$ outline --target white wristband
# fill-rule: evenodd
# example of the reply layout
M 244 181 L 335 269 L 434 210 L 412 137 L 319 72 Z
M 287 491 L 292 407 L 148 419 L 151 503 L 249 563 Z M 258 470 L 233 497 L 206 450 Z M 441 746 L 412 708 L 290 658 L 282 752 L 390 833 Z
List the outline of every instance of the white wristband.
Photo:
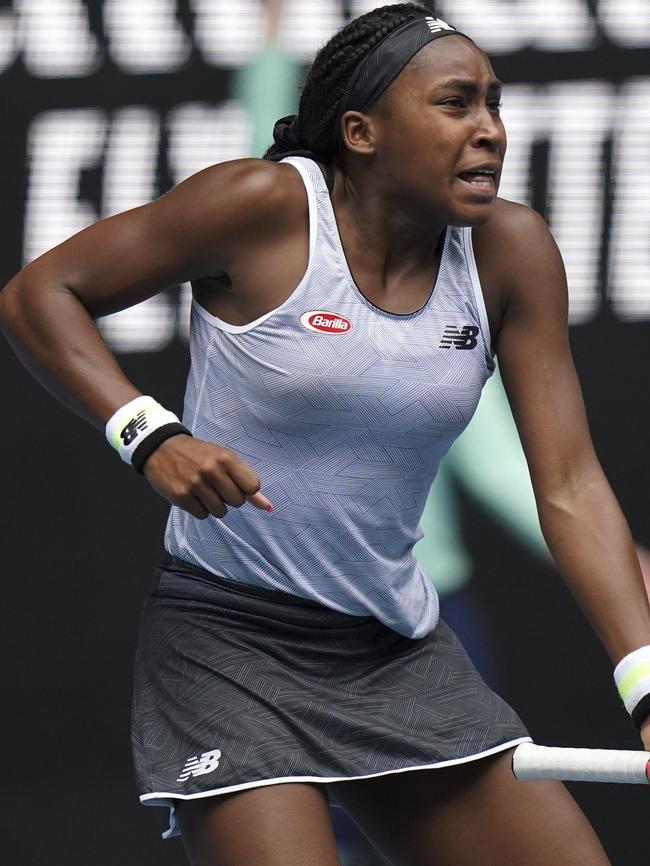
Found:
M 650 646 L 643 646 L 626 655 L 616 666 L 614 672 L 614 678 L 620 695 L 628 711 L 637 725 L 643 720 L 650 710 Z
M 178 417 L 173 413 L 167 410 L 153 398 L 149 396 L 140 396 L 118 409 L 108 422 L 106 426 L 106 437 L 108 441 L 118 452 L 123 461 L 131 465 L 133 455 L 137 447 L 157 429 L 170 424 L 180 425 Z

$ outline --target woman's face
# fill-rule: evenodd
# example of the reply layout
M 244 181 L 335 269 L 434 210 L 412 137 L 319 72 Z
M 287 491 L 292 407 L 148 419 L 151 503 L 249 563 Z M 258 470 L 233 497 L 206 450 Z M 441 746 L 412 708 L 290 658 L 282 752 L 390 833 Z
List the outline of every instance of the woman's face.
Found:
M 506 146 L 506 135 L 499 113 L 501 87 L 485 54 L 468 40 L 460 36 L 448 36 L 426 45 L 407 65 L 367 116 L 374 130 L 375 166 L 393 188 L 421 204 L 427 211 L 451 225 L 477 225 L 489 219 L 496 198 Z

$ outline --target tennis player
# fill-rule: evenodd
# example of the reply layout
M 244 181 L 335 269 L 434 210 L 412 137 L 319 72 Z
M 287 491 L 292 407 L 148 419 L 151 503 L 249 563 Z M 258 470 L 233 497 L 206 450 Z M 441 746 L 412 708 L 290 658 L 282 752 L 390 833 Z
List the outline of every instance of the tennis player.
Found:
M 411 554 L 428 491 L 442 456 L 470 420 L 496 355 L 529 463 L 544 534 L 557 563 L 611 656 L 622 697 L 650 747 L 650 613 L 630 533 L 592 448 L 567 339 L 567 292 L 561 258 L 543 219 L 527 208 L 496 198 L 507 140 L 499 114 L 500 85 L 487 58 L 471 39 L 417 5 L 400 3 L 354 19 L 318 52 L 302 94 L 298 117 L 279 120 L 267 158 L 227 162 L 198 173 L 155 202 L 97 223 L 36 260 L 15 277 L 0 295 L 3 327 L 20 358 L 54 395 L 105 432 L 112 445 L 172 506 L 165 537 L 166 556 L 145 607 L 135 673 L 133 740 L 141 802 L 170 807 L 169 836 L 180 832 L 192 866 L 335 866 L 339 863 L 327 801 L 341 803 L 390 863 L 414 866 L 605 866 L 608 858 L 581 811 L 559 782 L 517 783 L 510 769 L 511 749 L 530 737 L 516 714 L 482 682 L 451 630 L 439 619 L 436 591 Z M 193 282 L 191 357 L 183 422 L 127 380 L 102 339 L 93 319 L 133 305 L 184 279 Z

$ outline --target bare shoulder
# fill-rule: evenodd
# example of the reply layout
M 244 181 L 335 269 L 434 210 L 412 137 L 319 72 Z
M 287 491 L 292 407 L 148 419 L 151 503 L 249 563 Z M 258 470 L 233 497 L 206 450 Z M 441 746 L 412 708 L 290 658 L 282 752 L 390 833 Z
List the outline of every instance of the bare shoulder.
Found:
M 254 199 L 262 204 L 267 203 L 269 207 L 282 203 L 287 203 L 292 194 L 301 187 L 301 182 L 297 171 L 290 165 L 269 160 L 253 158 L 244 158 L 215 164 L 190 177 L 184 184 L 200 182 L 207 193 L 211 191 L 222 193 L 227 190 L 234 193 L 244 201 Z
M 222 236 L 227 235 L 234 239 L 243 231 L 255 234 L 281 232 L 284 226 L 301 217 L 307 206 L 302 182 L 298 173 L 292 166 L 267 160 L 250 158 L 224 162 L 209 167 L 190 177 L 167 194 L 175 211 L 187 213 L 183 206 L 188 205 L 195 218 L 218 223 Z
M 527 206 L 501 198 L 497 198 L 492 216 L 486 223 L 474 229 L 474 235 L 478 242 L 496 244 L 513 248 L 517 251 L 521 251 L 534 244 L 542 237 L 550 234 L 547 224 L 542 216 L 535 210 Z
M 473 234 L 479 274 L 482 266 L 499 285 L 505 300 L 511 292 L 535 292 L 542 282 L 548 287 L 554 284 L 561 295 L 566 289 L 564 269 L 562 259 L 552 234 L 544 218 L 534 209 L 518 203 L 498 198 L 493 213 L 487 222 L 473 230 Z

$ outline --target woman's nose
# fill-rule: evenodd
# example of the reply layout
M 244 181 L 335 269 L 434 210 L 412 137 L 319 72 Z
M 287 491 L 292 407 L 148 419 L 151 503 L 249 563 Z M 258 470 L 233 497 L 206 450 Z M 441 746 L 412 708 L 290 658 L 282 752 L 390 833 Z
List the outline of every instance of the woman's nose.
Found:
M 494 148 L 498 148 L 505 143 L 505 131 L 499 115 L 495 115 L 493 111 L 486 107 L 480 113 L 475 132 L 476 144 L 479 146 L 488 144 Z

